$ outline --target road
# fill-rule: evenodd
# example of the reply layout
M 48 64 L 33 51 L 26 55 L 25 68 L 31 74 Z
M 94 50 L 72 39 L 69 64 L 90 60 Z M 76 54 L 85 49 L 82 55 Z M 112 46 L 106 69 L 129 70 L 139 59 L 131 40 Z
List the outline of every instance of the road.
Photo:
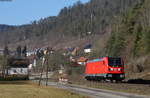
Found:
M 139 95 L 133 94 L 128 93 L 118 92 L 107 90 L 92 88 L 82 86 L 71 84 L 65 84 L 54 82 L 48 82 L 48 85 L 51 86 L 58 88 L 60 88 L 68 90 L 73 92 L 78 93 L 82 95 L 88 96 L 92 98 L 150 98 L 150 96 Z M 43 80 L 42 82 L 43 86 L 45 83 Z

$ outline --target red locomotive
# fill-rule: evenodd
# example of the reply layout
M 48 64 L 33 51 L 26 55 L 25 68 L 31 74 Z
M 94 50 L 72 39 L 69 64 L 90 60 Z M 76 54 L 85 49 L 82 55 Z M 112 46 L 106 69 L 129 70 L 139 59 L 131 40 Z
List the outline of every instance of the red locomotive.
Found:
M 85 71 L 85 78 L 88 80 L 107 80 L 114 81 L 112 80 L 121 81 L 125 79 L 124 70 L 124 63 L 122 58 L 116 57 L 105 57 L 97 59 L 87 61 Z

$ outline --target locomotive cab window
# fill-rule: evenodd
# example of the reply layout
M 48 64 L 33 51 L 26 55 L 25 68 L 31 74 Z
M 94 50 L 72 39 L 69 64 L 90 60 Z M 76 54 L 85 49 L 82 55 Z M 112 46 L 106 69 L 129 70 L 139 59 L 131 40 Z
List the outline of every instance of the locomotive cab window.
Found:
M 109 57 L 108 60 L 108 65 L 112 67 L 121 67 L 122 66 L 122 62 L 121 58 L 115 58 Z

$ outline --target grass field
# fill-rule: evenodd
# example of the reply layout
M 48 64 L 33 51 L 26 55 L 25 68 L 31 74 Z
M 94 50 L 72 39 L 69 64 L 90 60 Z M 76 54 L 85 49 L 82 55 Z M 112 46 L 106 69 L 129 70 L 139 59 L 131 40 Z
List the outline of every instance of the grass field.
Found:
M 40 86 L 40 87 L 36 84 L 35 84 L 28 82 L 0 82 L 0 98 L 88 98 L 68 91 L 60 89 L 50 87 Z

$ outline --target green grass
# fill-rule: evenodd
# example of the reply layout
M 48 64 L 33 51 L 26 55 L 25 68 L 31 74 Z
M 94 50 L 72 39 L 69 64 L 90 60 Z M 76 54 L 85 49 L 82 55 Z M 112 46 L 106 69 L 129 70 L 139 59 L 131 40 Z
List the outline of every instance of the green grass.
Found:
M 51 87 L 41 86 L 37 86 L 39 85 L 28 82 L 10 82 L 6 81 L 8 82 L 0 82 L 0 98 L 88 98 L 68 91 L 64 90 Z

